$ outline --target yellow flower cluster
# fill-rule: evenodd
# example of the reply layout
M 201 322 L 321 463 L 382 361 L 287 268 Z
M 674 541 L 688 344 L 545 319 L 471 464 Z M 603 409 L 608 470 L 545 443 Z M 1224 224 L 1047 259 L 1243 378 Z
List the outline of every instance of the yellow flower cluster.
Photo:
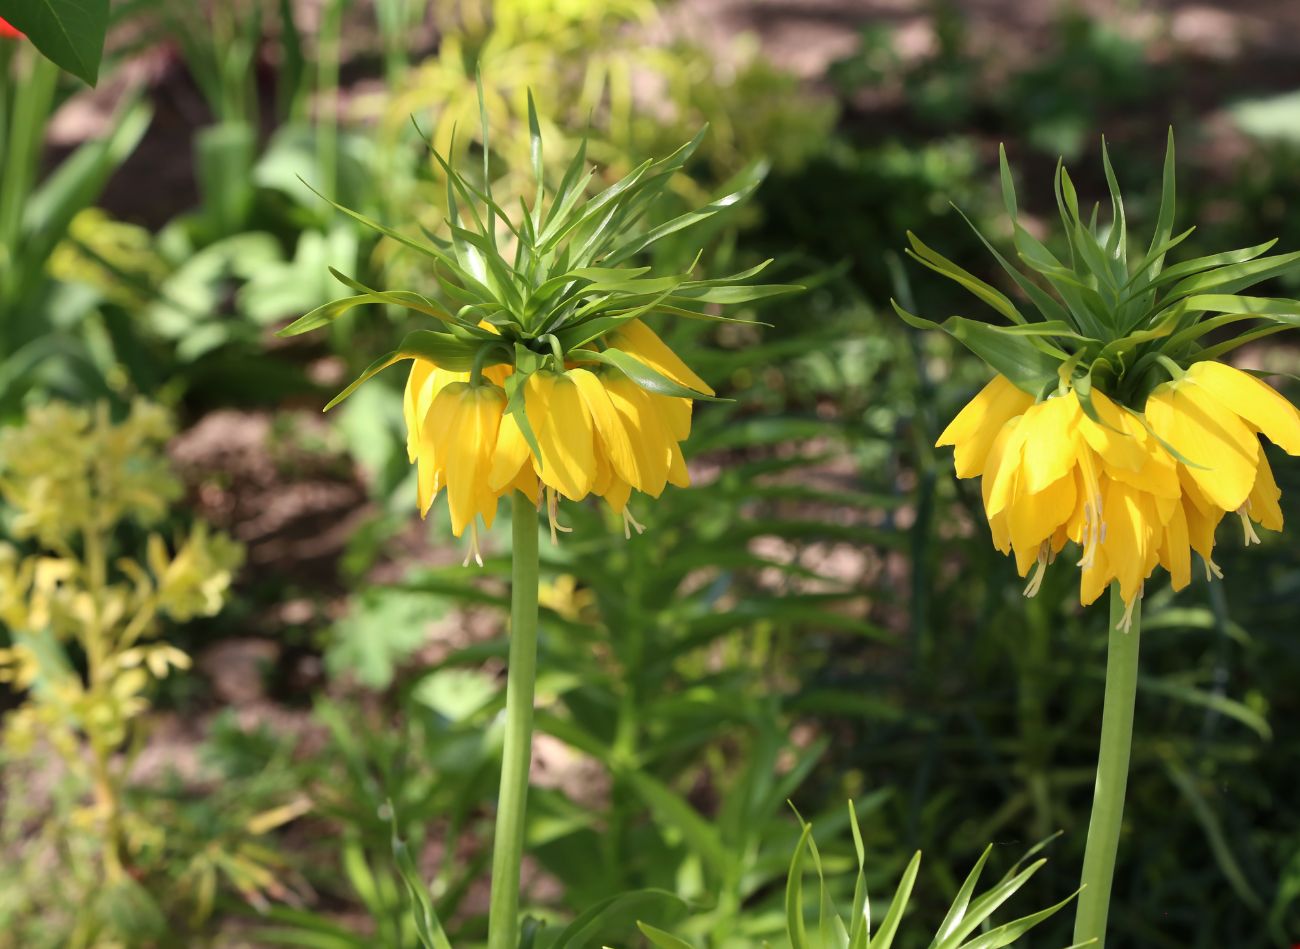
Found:
M 980 478 L 985 509 L 998 550 L 1015 555 L 1021 577 L 1038 567 L 1025 592 L 1036 593 L 1045 568 L 1070 540 L 1082 548 L 1080 600 L 1086 606 L 1115 580 L 1130 613 L 1157 565 L 1168 570 L 1175 590 L 1189 584 L 1193 549 L 1204 559 L 1207 571 L 1220 575 L 1212 559 L 1215 530 L 1225 513 L 1239 514 L 1248 544 L 1259 541 L 1251 521 L 1273 531 L 1282 529 L 1279 491 L 1259 439 L 1261 433 L 1291 455 L 1300 454 L 1300 412 L 1267 384 L 1242 371 L 1211 361 L 1196 362 L 1180 377 L 1153 389 L 1140 413 L 1092 391 L 1092 404 L 1098 420 L 1090 418 L 1073 388 L 1038 402 L 1001 376 L 995 377 L 956 417 L 939 438 L 938 445 L 954 445 L 957 476 Z
M 514 370 L 504 366 L 488 367 L 474 384 L 470 373 L 448 371 L 416 358 L 408 378 L 404 402 L 409 460 L 418 465 L 419 507 L 424 517 L 442 488 L 446 489 L 453 533 L 460 537 L 468 527 L 476 537 L 478 517 L 490 528 L 500 498 L 517 489 L 539 504 L 545 487 L 554 537 L 556 505 L 560 497 L 578 501 L 592 494 L 601 497 L 633 527 L 641 529 L 626 507 L 633 489 L 658 498 L 667 483 L 686 487 L 690 481 L 679 443 L 690 434 L 692 399 L 650 393 L 619 371 L 567 361 L 563 371 L 543 370 L 531 373 L 524 384 L 524 409 L 538 450 L 532 449 L 514 414 L 507 413 L 506 379 Z M 707 393 L 713 392 L 645 323 L 632 319 L 602 339 L 679 385 Z

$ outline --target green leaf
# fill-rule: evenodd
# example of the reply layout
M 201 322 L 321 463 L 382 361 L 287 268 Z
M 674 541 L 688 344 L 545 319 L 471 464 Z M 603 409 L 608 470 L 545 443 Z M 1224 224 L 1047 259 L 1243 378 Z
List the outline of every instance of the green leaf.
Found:
M 908 230 L 907 235 L 912 247 L 905 252 L 919 262 L 965 287 L 1012 322 L 1019 324 L 1026 324 L 1026 319 L 1009 299 L 1002 293 L 927 246 L 912 232 Z
M 805 288 L 799 285 L 777 284 L 757 284 L 759 285 L 691 287 L 684 285 L 671 293 L 668 299 L 725 304 L 738 304 L 793 293 L 802 292 Z
M 1175 335 L 1166 347 L 1171 354 L 1177 353 L 1181 348 L 1222 327 L 1245 321 L 1266 321 L 1274 325 L 1265 328 L 1264 336 L 1287 329 L 1300 327 L 1300 315 L 1266 315 L 1251 313 L 1233 313 L 1202 320 L 1191 327 Z M 1204 351 L 1191 353 L 1190 358 L 1197 361 L 1208 357 Z M 1239 336 L 1227 341 L 1231 348 L 1239 344 L 1245 337 Z
M 505 413 L 513 415 L 538 466 L 542 465 L 542 454 L 535 433 L 527 416 L 525 400 L 525 384 L 531 372 L 523 366 L 518 354 L 522 351 L 531 354 L 522 344 L 516 343 L 516 371 L 506 378 L 504 387 L 507 394 Z
M 446 268 L 473 293 L 468 302 L 487 302 L 494 298 L 491 290 L 462 267 L 457 260 L 434 245 L 422 243 L 341 204 L 329 198 L 304 181 L 304 185 L 321 199 L 359 223 L 407 247 L 436 260 Z M 452 288 L 444 284 L 450 292 Z
M 852 922 L 850 934 L 850 949 L 867 949 L 871 936 L 871 916 L 869 895 L 865 877 L 865 848 L 854 803 L 850 800 L 847 805 L 850 825 L 858 868 L 855 880 L 852 907 Z
M 1168 252 L 1182 243 L 1196 231 L 1196 227 L 1192 226 L 1151 249 L 1138 265 L 1134 268 L 1128 282 L 1120 289 L 1127 291 L 1136 288 L 1139 293 L 1147 291 L 1149 287 L 1149 283 L 1154 276 L 1151 271 L 1153 267 L 1158 266 Z M 1122 302 L 1129 298 L 1125 297 Z
M 453 949 L 434 909 L 427 887 L 422 879 L 406 844 L 398 835 L 395 817 L 392 824 L 391 841 L 394 859 L 399 873 L 405 885 L 416 925 L 417 934 L 424 949 Z M 392 807 L 391 801 L 388 805 L 391 813 Z
M 1155 287 L 1179 280 L 1226 265 L 1237 264 L 1253 260 L 1265 253 L 1278 242 L 1276 238 L 1255 246 L 1217 253 L 1181 262 L 1165 269 L 1149 281 L 1148 287 Z
M 991 844 L 985 849 L 965 880 L 937 932 L 932 944 L 935 949 L 942 947 L 949 938 L 957 935 L 960 925 L 963 921 L 976 885 L 993 848 Z
M 1013 944 L 1030 929 L 1054 915 L 1076 898 L 1079 892 L 1077 891 L 1058 903 L 1038 912 L 998 927 L 965 944 L 961 949 L 999 949 Z
M 983 234 L 969 217 L 960 208 L 952 205 L 983 244 L 993 255 L 1005 271 L 1031 300 L 1042 314 L 1045 319 L 1065 321 L 1068 317 L 1065 308 L 1010 263 Z
M 1008 216 L 1014 224 L 1018 218 L 1018 204 L 1013 179 L 1004 144 L 999 143 L 999 173 L 1004 205 Z
M 955 927 L 952 934 L 944 944 L 943 949 L 956 949 L 961 940 L 973 932 L 1004 903 L 1027 883 L 1030 878 L 1045 864 L 1047 860 L 1040 860 L 1017 873 L 1013 871 L 997 885 L 977 898 L 970 905 L 964 919 Z
M 1278 333 L 1291 328 L 1285 325 L 1273 325 L 1247 332 L 1218 344 L 1201 350 L 1196 355 L 1196 360 L 1202 360 L 1217 359 L 1229 352 L 1256 340 Z
M 634 256 L 664 237 L 705 221 L 721 212 L 742 204 L 761 184 L 770 166 L 764 162 L 757 162 L 746 169 L 743 183 L 740 188 L 702 207 L 689 211 L 651 229 L 643 235 L 635 236 L 614 247 L 606 258 L 607 263 L 615 264 Z
M 1300 251 L 1287 254 L 1271 256 L 1222 267 L 1189 277 L 1174 286 L 1169 292 L 1169 299 L 1212 291 L 1229 294 L 1267 279 L 1285 274 L 1300 267 Z
M 554 208 L 555 214 L 544 226 L 537 243 L 537 250 L 544 253 L 555 248 L 568 235 L 581 225 L 590 223 L 604 214 L 608 214 L 611 206 L 617 211 L 617 199 L 641 183 L 654 163 L 648 159 L 621 179 L 585 203 L 581 212 L 572 216 L 569 211 L 581 196 L 580 192 L 575 191 L 566 196 L 567 205 L 558 209 Z
M 1212 710 L 1234 720 L 1253 731 L 1264 741 L 1271 741 L 1273 737 L 1272 729 L 1265 717 L 1244 703 L 1220 694 L 1166 679 L 1144 676 L 1138 676 L 1139 689 L 1145 694 L 1158 695 L 1196 707 Z
M 639 921 L 636 926 L 656 949 L 696 949 L 691 944 L 671 934 Z
M 60 67 L 92 86 L 97 82 L 109 16 L 109 0 L 0 0 L 0 15 L 17 29 L 23 32 L 41 53 Z
M 530 161 L 537 188 L 531 220 L 534 231 L 540 229 L 542 208 L 544 196 L 545 180 L 543 160 L 543 144 L 538 117 L 531 88 L 527 91 L 527 104 L 530 145 Z M 485 180 L 487 177 L 487 169 L 485 164 Z M 485 145 L 485 161 L 487 157 L 487 150 Z M 486 117 L 483 121 L 486 130 Z
M 474 357 L 479 347 L 444 333 L 425 330 L 418 330 L 407 334 L 398 349 L 376 360 L 353 382 L 327 403 L 322 411 L 328 411 L 352 394 L 358 387 L 383 370 L 402 360 L 419 358 L 433 363 L 440 368 L 456 371 L 468 371 L 472 368 Z M 488 366 L 504 362 L 502 358 L 488 358 L 483 365 Z
M 580 143 L 564 174 L 538 231 L 538 244 L 541 237 L 554 222 L 564 220 L 586 191 L 587 186 L 594 174 L 594 168 L 583 171 L 586 155 L 587 141 L 584 137 Z
M 624 926 L 641 925 L 637 917 L 651 909 L 678 911 L 685 905 L 677 896 L 666 891 L 653 889 L 642 889 L 613 896 L 599 902 L 578 916 L 559 935 L 549 949 L 584 949 L 597 944 L 599 940 L 621 930 Z
M 1109 256 L 1122 267 L 1126 266 L 1127 228 L 1123 200 L 1115 173 L 1109 158 L 1107 146 L 1103 136 L 1102 145 L 1102 155 L 1104 172 L 1112 204 L 1112 228 L 1107 240 L 1105 248 Z
M 348 614 L 336 623 L 330 633 L 324 657 L 326 667 L 331 675 L 349 674 L 362 686 L 379 690 L 386 688 L 392 683 L 398 665 L 415 653 L 427 640 L 428 623 L 450 611 L 450 601 L 442 597 L 384 587 L 365 588 L 353 596 Z
M 629 769 L 618 776 L 626 781 L 648 806 L 660 822 L 676 828 L 688 845 L 720 879 L 726 879 L 735 859 L 725 846 L 716 826 L 707 820 L 685 800 L 659 781 L 645 773 Z
M 721 402 L 730 400 L 718 398 L 673 381 L 622 350 L 610 348 L 603 351 L 573 350 L 568 353 L 568 357 L 577 361 L 593 361 L 614 367 L 645 390 L 656 394 L 700 400 Z
M 1187 802 L 1206 836 L 1215 859 L 1221 871 L 1238 897 L 1256 914 L 1264 912 L 1264 903 L 1249 882 L 1231 848 L 1228 836 L 1214 809 L 1198 788 L 1193 776 L 1171 751 L 1161 755 L 1169 777 Z
M 804 915 L 802 888 L 803 866 L 804 855 L 807 850 L 812 828 L 805 823 L 799 840 L 792 856 L 788 873 L 785 897 L 785 909 L 787 933 L 792 949 L 809 949 L 808 939 Z
M 940 324 L 907 312 L 895 301 L 890 300 L 895 310 L 904 321 L 917 329 L 938 329 L 947 332 L 1023 391 L 1036 396 L 1040 394 L 1044 387 L 1057 379 L 1057 367 L 1067 356 L 1059 351 L 1043 351 L 1042 344 L 1029 337 L 1011 333 L 1012 327 L 998 327 L 959 317 L 952 317 Z
M 1147 282 L 1154 280 L 1161 271 L 1167 244 L 1171 238 L 1175 216 L 1175 150 L 1173 130 L 1171 126 L 1167 133 L 1167 146 L 1163 169 L 1161 198 L 1156 225 L 1147 259 L 1143 267 L 1147 275 Z
M 112 131 L 104 138 L 84 143 L 60 164 L 22 204 L 22 242 L 12 249 L 18 255 L 19 276 L 41 274 L 46 260 L 60 239 L 66 235 L 69 223 L 78 212 L 95 202 L 107 181 L 134 151 L 150 126 L 153 113 L 150 104 L 131 93 L 112 118 Z
M 418 293 L 404 290 L 380 291 L 372 289 L 330 267 L 331 275 L 351 289 L 359 291 L 359 295 L 335 300 L 316 308 L 277 332 L 277 337 L 290 337 L 302 334 L 329 324 L 354 307 L 368 303 L 385 303 L 417 311 L 454 325 L 461 325 L 459 321 L 440 305 Z M 487 331 L 480 331 L 488 335 Z
M 909 903 L 911 894 L 920 868 L 921 854 L 918 850 L 907 866 L 893 899 L 876 935 L 869 943 L 869 949 L 890 949 L 897 933 L 904 913 Z
M 329 324 L 356 306 L 378 302 L 368 293 L 335 300 L 317 307 L 275 333 L 277 337 L 286 338 L 302 334 Z

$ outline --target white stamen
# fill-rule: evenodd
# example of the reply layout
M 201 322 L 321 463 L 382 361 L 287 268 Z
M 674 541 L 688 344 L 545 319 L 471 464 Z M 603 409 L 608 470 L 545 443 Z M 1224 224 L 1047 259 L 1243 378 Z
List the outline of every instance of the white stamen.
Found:
M 547 499 L 548 515 L 552 546 L 558 545 L 557 531 L 567 533 L 572 531 L 571 527 L 561 525 L 558 521 L 558 496 L 553 488 L 547 487 Z
M 1091 567 L 1095 561 L 1096 552 L 1100 544 L 1104 543 L 1106 535 L 1101 487 L 1094 467 L 1091 452 L 1085 451 L 1080 453 L 1079 459 L 1086 495 L 1090 500 L 1085 502 L 1084 527 L 1082 533 L 1083 553 L 1078 565 L 1086 569 Z
M 634 529 L 638 535 L 642 534 L 645 530 L 644 525 L 640 524 L 626 507 L 625 507 L 622 513 L 624 524 L 624 533 L 626 541 L 631 539 L 631 529 Z
M 1037 556 L 1037 562 L 1022 594 L 1027 598 L 1031 598 L 1037 595 L 1043 582 L 1047 567 L 1054 558 L 1049 541 L 1043 541 Z
M 1083 551 L 1077 565 L 1085 570 L 1091 568 L 1095 562 L 1097 550 L 1105 535 L 1105 523 L 1100 521 L 1100 498 L 1094 503 L 1085 503 L 1083 525 L 1081 533 L 1081 544 Z
M 462 565 L 463 567 L 467 567 L 472 559 L 480 568 L 484 565 L 480 549 L 477 519 L 470 526 L 470 536 L 469 547 Z
M 1136 607 L 1144 596 L 1144 583 L 1138 593 L 1132 600 L 1127 603 L 1122 619 L 1117 625 L 1116 629 L 1122 632 L 1127 633 L 1131 631 L 1132 624 Z
M 1244 546 L 1249 546 L 1252 544 L 1261 544 L 1262 542 L 1249 518 L 1249 512 L 1250 508 L 1249 501 L 1238 508 L 1236 512 L 1240 518 L 1242 523 L 1244 534 Z

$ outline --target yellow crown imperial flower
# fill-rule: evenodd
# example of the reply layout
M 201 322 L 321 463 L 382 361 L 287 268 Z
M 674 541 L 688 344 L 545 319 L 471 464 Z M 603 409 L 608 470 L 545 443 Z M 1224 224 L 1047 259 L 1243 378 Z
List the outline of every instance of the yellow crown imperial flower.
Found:
M 423 517 L 445 489 L 454 535 L 470 534 L 470 557 L 478 559 L 477 525 L 492 526 L 499 499 L 517 490 L 548 509 L 554 539 L 559 501 L 599 496 L 624 517 L 626 535 L 642 529 L 627 508 L 633 491 L 657 498 L 668 484 L 690 484 L 681 444 L 690 434 L 693 401 L 714 398 L 714 392 L 643 320 L 654 313 L 714 321 L 744 322 L 701 310 L 702 305 L 746 302 L 798 289 L 790 286 L 746 284 L 770 262 L 721 279 L 692 279 L 690 273 L 651 275 L 651 267 L 626 265 L 661 239 L 714 216 L 746 198 L 761 180 L 761 168 L 753 169 L 737 190 L 699 209 L 646 226 L 669 183 L 701 142 L 702 134 L 664 160 L 644 162 L 625 177 L 592 197 L 584 197 L 594 172 L 585 168 L 585 144 L 580 146 L 555 190 L 549 192 L 543 176 L 542 143 L 530 94 L 528 101 L 536 200 L 513 219 L 492 198 L 489 167 L 475 185 L 430 147 L 447 180 L 448 238 L 419 241 L 335 204 L 351 217 L 430 259 L 442 293 L 440 301 L 406 290 L 377 291 L 334 271 L 355 294 L 322 306 L 280 331 L 285 336 L 320 328 L 357 305 L 382 302 L 432 319 L 436 325 L 414 330 L 327 405 L 328 410 L 385 367 L 411 359 L 403 402 L 408 458 L 417 468 L 419 510 Z
M 1064 262 L 1020 225 L 1010 171 L 1002 154 L 1003 193 L 1019 258 L 1037 278 L 1014 267 L 987 244 L 1041 318 L 1031 320 L 1012 299 L 910 236 L 912 258 L 966 286 L 1013 325 L 1003 327 L 955 316 L 939 325 L 894 307 L 913 326 L 944 329 L 984 359 L 999 373 L 947 426 L 936 444 L 953 447 L 957 477 L 980 479 L 984 507 L 996 548 L 1014 556 L 1028 596 L 1038 592 L 1046 568 L 1070 543 L 1079 551 L 1080 599 L 1086 606 L 1115 583 L 1130 618 L 1152 573 L 1163 566 L 1177 591 L 1190 583 L 1192 551 L 1202 557 L 1208 576 L 1222 576 L 1212 557 L 1216 528 L 1227 513 L 1239 516 L 1247 544 L 1260 541 L 1254 527 L 1281 530 L 1280 495 L 1259 435 L 1291 454 L 1300 454 L 1300 411 L 1262 380 L 1216 360 L 1235 347 L 1300 323 L 1300 301 L 1244 296 L 1236 291 L 1300 266 L 1300 254 L 1262 256 L 1273 243 L 1165 266 L 1165 255 L 1192 232 L 1173 236 L 1174 171 L 1171 134 L 1155 237 L 1139 261 L 1130 261 L 1123 201 L 1103 143 L 1103 160 L 1111 194 L 1112 219 L 1102 230 L 1095 212 L 1085 221 L 1068 173 L 1058 164 L 1055 187 L 1070 256 Z M 1260 324 L 1233 338 L 1206 347 L 1201 341 L 1210 331 L 1248 321 Z

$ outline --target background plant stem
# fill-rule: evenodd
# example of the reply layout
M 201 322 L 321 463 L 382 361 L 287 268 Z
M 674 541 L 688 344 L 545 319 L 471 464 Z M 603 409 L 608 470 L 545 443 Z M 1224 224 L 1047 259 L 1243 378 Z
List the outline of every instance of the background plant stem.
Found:
M 488 949 L 516 949 L 519 895 L 531 747 L 536 666 L 539 567 L 536 508 L 522 492 L 514 492 L 512 512 L 512 593 L 509 662 L 506 695 L 506 726 L 494 840 L 489 917 Z
M 1137 686 L 1141 617 L 1141 603 L 1135 604 L 1130 628 L 1126 631 L 1118 629 L 1126 608 L 1116 585 L 1112 585 L 1105 695 L 1093 807 L 1088 832 L 1081 883 L 1085 886 L 1078 898 L 1073 942 L 1080 943 L 1095 938 L 1098 949 L 1104 944 L 1111 891 L 1121 829 L 1131 750 L 1135 699 Z
M 91 517 L 83 532 L 84 558 L 87 574 L 87 589 L 93 599 L 93 610 L 90 620 L 85 624 L 83 646 L 87 661 L 87 689 L 92 696 L 106 690 L 110 684 L 105 682 L 107 662 L 113 651 L 110 631 L 102 624 L 103 592 L 107 583 L 107 547 L 103 529 L 97 518 Z M 113 743 L 105 738 L 102 727 L 91 727 L 87 730 L 91 755 L 91 769 L 95 799 L 104 823 L 104 841 L 103 862 L 106 882 L 115 883 L 122 877 L 124 870 L 121 854 L 121 813 L 118 783 L 112 767 Z
M 0 129 L 0 143 L 4 144 L 0 162 L 5 171 L 0 177 L 0 319 L 4 318 L 4 303 L 22 277 L 14 266 L 22 227 L 23 210 L 35 183 L 44 140 L 44 132 L 55 103 L 59 70 L 55 64 L 26 50 L 27 56 L 20 56 L 20 68 L 26 69 L 14 84 L 12 96 L 6 86 L 9 81 L 9 62 L 0 63 L 0 120 L 12 123 Z M 0 334 L 6 328 L 0 323 Z

